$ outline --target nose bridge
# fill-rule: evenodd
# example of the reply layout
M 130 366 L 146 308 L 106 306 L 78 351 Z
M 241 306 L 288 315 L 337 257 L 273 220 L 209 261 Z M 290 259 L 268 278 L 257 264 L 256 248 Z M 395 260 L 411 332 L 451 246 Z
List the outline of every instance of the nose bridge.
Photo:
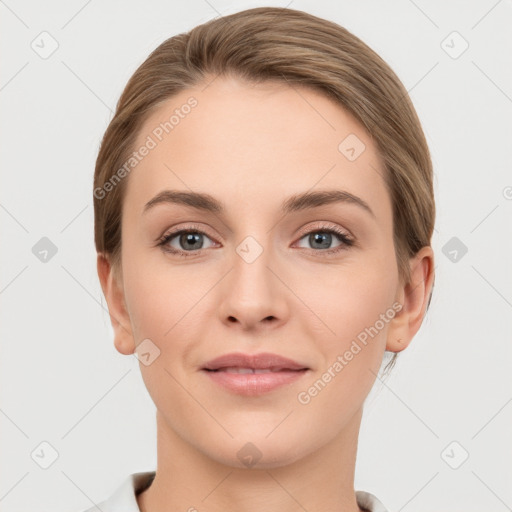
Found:
M 247 304 L 258 304 L 265 300 L 271 300 L 271 296 L 275 294 L 274 285 L 270 278 L 271 274 L 269 269 L 272 265 L 272 253 L 270 240 L 270 236 L 265 235 L 262 241 L 263 235 L 258 235 L 258 240 L 255 236 L 249 235 L 244 238 L 235 248 L 235 254 L 233 258 L 233 267 L 232 276 L 234 292 L 238 292 L 238 299 Z
M 227 278 L 222 290 L 221 306 L 219 310 L 223 318 L 220 320 L 232 322 L 236 320 L 248 328 L 269 319 L 282 320 L 286 314 L 284 293 L 283 286 L 274 274 L 274 268 L 277 264 L 271 241 L 272 232 L 268 233 L 261 229 L 258 235 L 248 235 L 235 247 L 235 251 L 232 257 L 232 269 Z

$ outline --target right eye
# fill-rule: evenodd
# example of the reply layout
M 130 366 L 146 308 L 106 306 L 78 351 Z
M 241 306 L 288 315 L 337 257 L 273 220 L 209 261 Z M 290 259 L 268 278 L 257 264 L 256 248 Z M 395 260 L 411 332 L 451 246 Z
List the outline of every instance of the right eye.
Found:
M 197 255 L 198 252 L 204 249 L 213 246 L 204 247 L 204 237 L 211 241 L 207 234 L 196 228 L 187 228 L 173 231 L 164 235 L 160 240 L 158 244 L 166 252 L 184 257 Z

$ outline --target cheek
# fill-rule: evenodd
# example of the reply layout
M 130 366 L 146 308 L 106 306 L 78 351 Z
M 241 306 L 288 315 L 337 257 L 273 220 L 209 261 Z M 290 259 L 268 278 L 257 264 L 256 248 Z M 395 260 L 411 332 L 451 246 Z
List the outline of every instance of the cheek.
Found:
M 176 309 L 177 297 L 173 296 L 172 291 L 168 290 L 161 282 L 155 281 L 142 274 L 138 274 L 136 278 L 126 283 L 125 288 L 128 307 L 136 344 L 145 338 L 149 338 L 159 345 L 161 344 L 156 340 L 163 340 L 166 332 L 172 327 L 174 315 L 173 313 Z
M 185 382 L 187 375 L 184 375 L 182 365 L 188 361 L 188 354 L 194 344 L 190 342 L 194 337 L 194 329 L 198 330 L 195 319 L 196 310 L 192 306 L 198 300 L 197 296 L 190 292 L 184 279 L 176 273 L 165 275 L 156 268 L 149 266 L 132 274 L 132 279 L 127 281 L 125 289 L 128 298 L 131 321 L 136 345 L 148 338 L 154 345 L 153 351 L 158 354 L 150 364 L 146 365 L 141 362 L 139 366 L 145 385 L 157 408 L 173 415 L 188 405 L 190 398 L 178 383 Z
M 298 296 L 303 297 L 312 314 L 307 315 L 307 322 L 314 326 L 316 337 L 324 340 L 329 354 L 343 348 L 361 333 L 375 324 L 392 306 L 396 292 L 397 276 L 389 260 L 361 258 L 359 262 L 351 261 L 342 266 L 333 266 L 315 275 L 298 281 L 295 289 Z M 387 323 L 383 327 L 379 321 L 378 325 L 385 335 Z
M 132 259 L 126 261 L 125 266 L 127 270 L 125 277 L 125 295 L 134 333 L 137 338 L 154 338 L 162 343 L 173 335 L 175 330 L 183 323 L 187 321 L 187 312 L 198 299 L 196 289 L 191 285 L 190 276 L 186 272 L 170 271 L 169 265 L 155 264 L 150 264 L 143 257 L 137 258 L 135 253 L 132 253 Z
M 147 338 L 157 347 L 153 349 L 158 355 L 150 365 L 139 364 L 141 373 L 147 388 L 155 403 L 164 407 L 168 396 L 174 396 L 177 401 L 188 399 L 182 395 L 183 391 L 174 379 L 183 382 L 189 377 L 188 372 L 193 371 L 197 362 L 193 356 L 199 343 L 207 340 L 207 326 L 197 319 L 214 314 L 212 310 L 203 310 L 208 301 L 201 301 L 211 284 L 198 282 L 188 273 L 182 271 L 162 272 L 156 266 L 147 265 L 142 273 L 140 270 L 131 275 L 132 279 L 127 281 L 126 292 L 129 299 L 130 314 L 136 346 Z
M 311 315 L 306 323 L 318 325 L 318 331 L 313 333 L 317 350 L 322 354 L 321 365 L 296 399 L 311 414 L 326 419 L 325 415 L 329 416 L 331 434 L 335 432 L 361 405 L 372 388 L 381 365 L 384 352 L 389 324 L 394 317 L 395 312 L 392 307 L 394 300 L 393 280 L 376 269 L 360 273 L 352 272 L 339 273 L 337 278 L 328 282 L 323 288 L 324 293 L 310 293 L 308 304 L 321 320 Z

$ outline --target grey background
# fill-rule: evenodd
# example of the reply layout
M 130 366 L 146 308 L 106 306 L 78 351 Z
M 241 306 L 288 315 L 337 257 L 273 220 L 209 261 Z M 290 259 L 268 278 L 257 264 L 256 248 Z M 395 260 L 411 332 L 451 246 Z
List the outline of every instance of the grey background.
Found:
M 92 183 L 94 163 L 100 140 L 127 79 L 152 50 L 165 39 L 214 17 L 261 5 L 289 6 L 335 21 L 359 36 L 388 62 L 406 86 L 421 119 L 434 161 L 437 216 L 433 246 L 436 256 L 436 282 L 431 306 L 420 331 L 385 382 L 378 380 L 365 405 L 356 471 L 356 488 L 374 492 L 391 511 L 503 511 L 512 508 L 512 388 L 511 384 L 512 232 L 511 118 L 512 114 L 512 1 L 325 1 L 259 2 L 208 0 L 183 2 L 155 1 L 85 0 L 35 2 L 0 1 L 0 34 L 2 57 L 0 84 L 2 154 L 0 200 L 2 243 L 0 258 L 1 355 L 0 360 L 0 511 L 81 511 L 111 494 L 129 473 L 156 468 L 154 406 L 144 386 L 136 357 L 119 355 L 112 344 L 112 330 L 96 272 L 93 236 Z M 42 262 L 37 255 L 48 243 L 46 236 L 58 251 Z M 41 442 L 51 443 L 59 457 L 45 470 L 39 464 L 50 461 L 51 450 Z M 40 54 L 52 48 L 52 38 L 59 46 L 51 56 Z M 467 451 L 469 458 L 459 466 Z

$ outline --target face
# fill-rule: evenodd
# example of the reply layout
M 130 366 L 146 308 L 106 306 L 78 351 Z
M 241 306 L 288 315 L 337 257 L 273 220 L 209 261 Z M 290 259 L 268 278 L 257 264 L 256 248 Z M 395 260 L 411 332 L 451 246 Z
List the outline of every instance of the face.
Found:
M 383 168 L 368 132 L 340 106 L 318 92 L 281 83 L 250 84 L 230 78 L 218 78 L 209 85 L 186 90 L 160 106 L 142 126 L 136 146 L 152 146 L 128 176 L 122 219 L 122 286 L 131 335 L 116 336 L 116 346 L 126 354 L 144 341 L 149 364 L 140 364 L 142 375 L 164 427 L 215 461 L 240 467 L 239 450 L 250 441 L 261 455 L 261 467 L 284 465 L 305 456 L 340 437 L 361 407 L 374 382 L 391 332 L 399 294 L 399 279 L 393 243 L 392 204 L 383 180 Z M 210 359 L 233 352 L 245 354 L 271 353 L 291 359 L 307 370 L 282 372 L 282 385 L 263 390 L 257 382 L 274 382 L 276 375 L 228 376 L 203 369 Z M 167 194 L 167 201 L 152 200 L 166 190 L 184 194 Z M 209 202 L 185 194 L 207 194 Z M 224 387 L 226 381 L 238 383 L 242 388 Z

